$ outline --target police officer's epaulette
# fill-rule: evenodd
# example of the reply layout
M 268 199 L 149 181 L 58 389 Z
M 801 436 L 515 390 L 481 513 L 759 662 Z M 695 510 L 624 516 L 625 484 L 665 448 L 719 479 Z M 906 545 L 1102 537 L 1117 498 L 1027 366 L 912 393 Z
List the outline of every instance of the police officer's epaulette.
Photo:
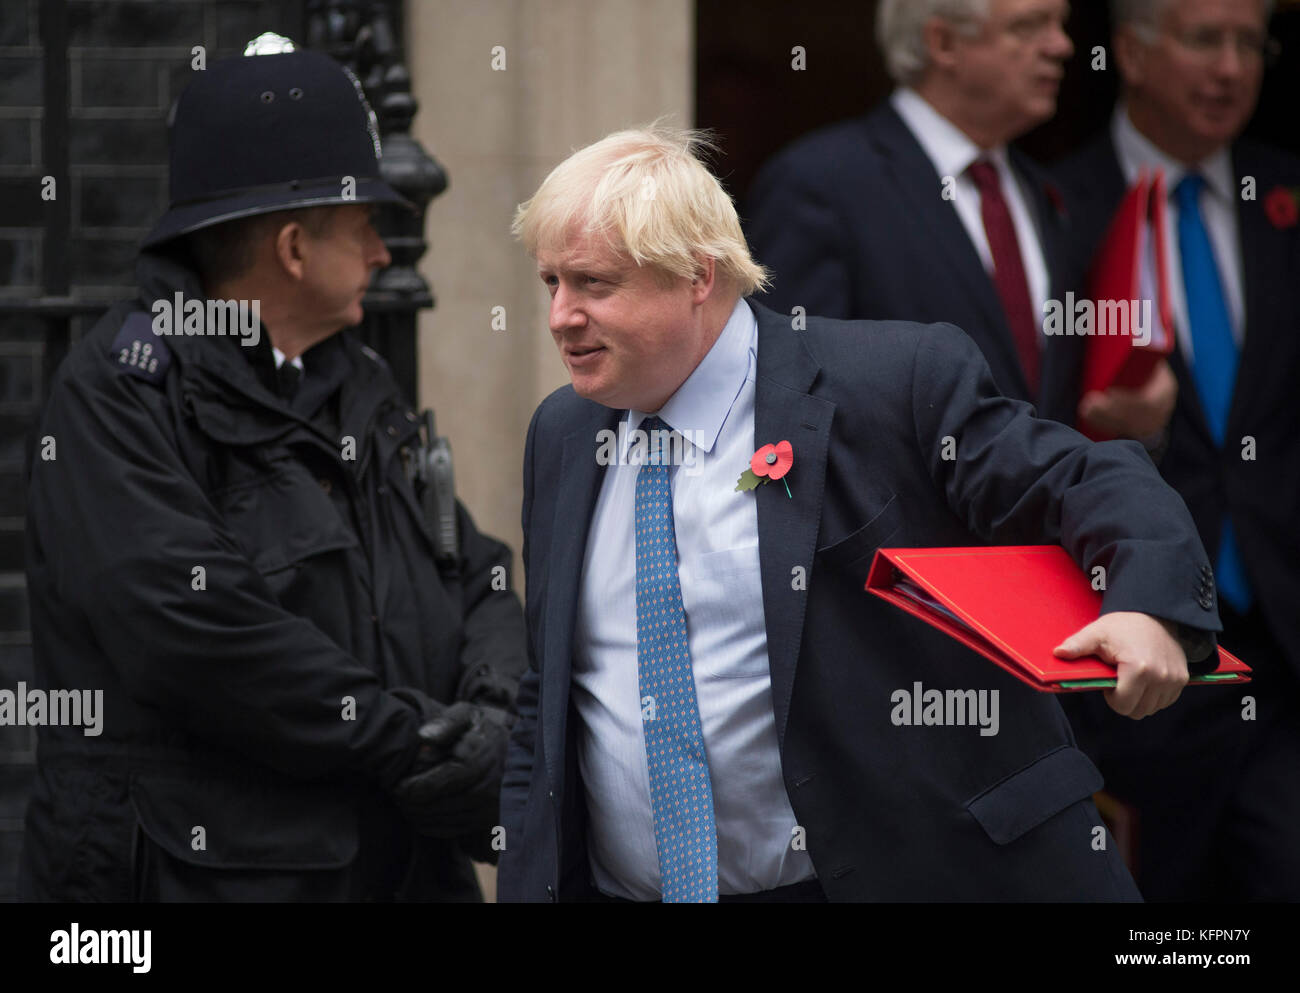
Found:
M 368 358 L 385 371 L 391 371 L 388 363 L 378 352 L 366 345 L 362 345 L 360 351 Z
M 163 339 L 153 331 L 151 314 L 141 311 L 134 311 L 127 317 L 115 338 L 109 356 L 119 365 L 119 371 L 123 371 L 157 385 L 163 382 L 171 362 L 171 354 Z

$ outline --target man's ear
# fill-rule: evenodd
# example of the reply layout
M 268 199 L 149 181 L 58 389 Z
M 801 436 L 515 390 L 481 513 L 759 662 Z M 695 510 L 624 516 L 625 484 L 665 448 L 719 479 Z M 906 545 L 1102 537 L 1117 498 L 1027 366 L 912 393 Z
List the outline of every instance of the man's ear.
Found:
M 1121 80 L 1125 88 L 1131 90 L 1141 86 L 1145 78 L 1149 46 L 1139 37 L 1134 25 L 1126 24 L 1118 28 L 1113 37 L 1115 63 L 1119 70 Z
M 294 220 L 281 226 L 276 233 L 274 244 L 274 250 L 276 258 L 283 270 L 296 280 L 301 280 L 305 271 L 306 233 L 301 224 Z
M 697 260 L 697 272 L 691 283 L 692 293 L 692 302 L 696 305 L 702 304 L 711 294 L 715 284 L 717 274 L 716 269 L 716 261 L 711 257 L 699 256 Z
M 922 29 L 922 36 L 928 56 L 929 66 L 945 69 L 950 69 L 955 65 L 957 57 L 955 51 L 958 35 L 957 31 L 950 21 L 934 15 L 926 21 Z

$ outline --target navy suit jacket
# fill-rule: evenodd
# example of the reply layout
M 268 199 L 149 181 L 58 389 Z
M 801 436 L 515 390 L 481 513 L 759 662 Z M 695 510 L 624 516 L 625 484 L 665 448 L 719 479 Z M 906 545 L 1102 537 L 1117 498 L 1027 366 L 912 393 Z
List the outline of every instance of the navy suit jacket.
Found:
M 1170 359 L 1179 384 L 1178 400 L 1170 423 L 1168 446 L 1158 465 L 1162 476 L 1183 496 L 1207 548 L 1217 551 L 1224 515 L 1232 517 L 1244 565 L 1266 622 L 1293 675 L 1300 676 L 1300 500 L 1300 234 L 1300 227 L 1277 228 L 1268 220 L 1263 202 L 1278 185 L 1300 189 L 1300 158 L 1242 140 L 1231 149 L 1235 177 L 1255 177 L 1257 199 L 1239 200 L 1237 212 L 1244 273 L 1245 334 L 1222 452 L 1215 447 L 1188 365 L 1179 350 Z M 1079 223 L 1076 246 L 1085 258 L 1090 257 L 1127 188 L 1109 130 L 1059 166 L 1057 173 Z M 1244 437 L 1254 438 L 1255 459 L 1242 459 Z
M 756 258 L 774 272 L 773 288 L 759 301 L 785 314 L 798 304 L 809 314 L 835 318 L 954 323 L 978 344 L 1003 395 L 1032 400 L 998 293 L 952 204 L 941 197 L 942 182 L 924 149 L 888 101 L 868 115 L 825 128 L 799 139 L 764 166 L 752 188 L 746 208 L 746 235 Z M 1043 171 L 1015 148 L 1010 149 L 1011 162 L 1032 191 L 1029 200 L 1049 274 L 1049 298 L 1060 298 L 1071 282 L 1068 220 Z M 1039 411 L 1043 415 L 1074 426 L 1083 349 L 1080 338 L 1059 336 L 1047 339 L 1042 357 Z
M 1095 851 L 1094 833 L 1102 823 L 1090 799 L 1102 777 L 1076 744 L 1059 704 L 862 588 L 878 546 L 1062 543 L 1080 565 L 1107 567 L 1106 611 L 1136 610 L 1217 631 L 1217 614 L 1197 602 L 1210 566 L 1181 499 L 1163 483 L 1136 442 L 1092 444 L 1059 423 L 1034 417 L 1031 406 L 999 396 L 978 349 L 956 327 L 808 319 L 806 330 L 792 330 L 790 319 L 754 304 L 758 321 L 755 444 L 791 440 L 795 457 L 789 487 L 764 486 L 743 497 L 757 501 L 761 580 L 774 709 L 785 786 L 822 886 L 830 900 L 1129 900 L 1138 896 L 1112 841 Z M 523 519 L 530 657 L 504 776 L 501 814 L 507 842 L 498 866 L 500 900 L 571 900 L 590 896 L 584 790 L 575 753 L 578 720 L 569 695 L 575 620 L 590 520 L 604 474 L 596 461 L 598 434 L 621 416 L 562 387 L 541 404 L 529 428 L 525 457 Z M 927 689 L 998 689 L 1000 733 L 982 737 L 976 727 L 895 727 L 890 695 L 919 681 Z M 806 585 L 792 581 L 796 566 L 805 570 Z

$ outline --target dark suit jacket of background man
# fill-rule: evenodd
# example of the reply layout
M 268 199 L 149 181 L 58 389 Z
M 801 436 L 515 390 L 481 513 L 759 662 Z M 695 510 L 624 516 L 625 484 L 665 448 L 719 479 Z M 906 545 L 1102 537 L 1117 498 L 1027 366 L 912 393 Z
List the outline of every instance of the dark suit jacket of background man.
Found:
M 1300 677 L 1300 438 L 1300 227 L 1276 229 L 1267 218 L 1262 201 L 1278 185 L 1300 188 L 1300 158 L 1243 140 L 1231 149 L 1235 176 L 1256 178 L 1257 200 L 1239 202 L 1237 213 L 1244 269 L 1245 333 L 1222 455 L 1215 447 L 1188 366 L 1177 350 L 1170 360 L 1180 386 L 1177 403 L 1170 425 L 1168 447 L 1158 464 L 1161 474 L 1183 497 L 1208 550 L 1217 550 L 1224 512 L 1232 514 L 1241 554 L 1257 601 L 1293 676 Z M 1127 188 L 1109 130 L 1061 165 L 1057 172 L 1078 222 L 1076 247 L 1089 258 Z M 1241 459 L 1243 435 L 1255 438 L 1256 460 Z
M 1188 365 L 1178 351 L 1170 358 L 1180 389 L 1159 471 L 1184 499 L 1207 549 L 1217 550 L 1225 513 L 1231 513 L 1239 548 L 1255 599 L 1255 607 L 1245 619 L 1225 610 L 1222 643 L 1254 668 L 1252 685 L 1227 696 L 1193 689 L 1178 705 L 1137 724 L 1118 721 L 1091 699 L 1072 700 L 1067 708 L 1081 745 L 1103 768 L 1110 791 L 1138 806 L 1138 874 L 1144 891 L 1152 900 L 1227 899 L 1293 900 L 1300 884 L 1300 866 L 1295 857 L 1300 794 L 1278 787 L 1295 781 L 1300 703 L 1300 402 L 1300 228 L 1276 229 L 1266 216 L 1263 200 L 1277 185 L 1300 186 L 1300 159 L 1241 140 L 1232 149 L 1234 174 L 1256 178 L 1257 200 L 1239 201 L 1237 215 L 1244 276 L 1245 331 L 1223 452 L 1215 448 Z M 1109 130 L 1059 167 L 1058 173 L 1080 227 L 1077 250 L 1090 256 L 1127 187 Z M 1255 460 L 1241 459 L 1243 436 L 1255 439 Z M 1170 839 L 1177 839 L 1179 855 L 1168 857 Z M 1246 698 L 1258 704 L 1247 720 Z
M 764 166 L 752 188 L 746 208 L 746 235 L 757 260 L 774 271 L 773 287 L 760 301 L 787 315 L 796 304 L 810 314 L 832 318 L 954 323 L 980 347 L 1001 392 L 1016 399 L 1032 400 L 1011 331 L 995 287 L 951 202 L 942 198 L 942 183 L 925 151 L 888 100 L 870 114 L 825 128 L 799 139 Z M 1060 298 L 1070 282 L 1067 221 L 1058 198 L 1041 170 L 1013 146 L 1009 156 L 1032 192 L 1027 198 L 1050 276 L 1048 298 Z M 1047 339 L 1042 355 L 1041 414 L 1073 426 L 1078 401 L 1081 339 L 1061 336 Z
M 786 439 L 794 445 L 789 487 L 759 486 L 756 492 L 765 622 L 784 783 L 823 888 L 830 900 L 1133 899 L 1138 895 L 1110 839 L 1102 852 L 1091 844 L 1100 819 L 1089 796 L 1102 785 L 1098 771 L 1079 750 L 1057 701 L 1029 689 L 990 663 L 862 589 L 878 546 L 1061 542 L 1081 564 L 1106 566 L 1109 575 L 1106 610 L 1139 610 L 1205 629 L 1217 628 L 1217 614 L 1196 601 L 1208 561 L 1181 500 L 1160 481 L 1135 442 L 1092 446 L 1061 425 L 1033 417 L 1028 406 L 999 396 L 977 349 L 957 328 L 809 319 L 806 331 L 792 331 L 790 319 L 755 305 L 759 329 L 754 426 L 756 445 Z M 576 719 L 569 693 L 575 617 L 590 520 L 603 476 L 595 460 L 599 430 L 614 427 L 621 413 L 582 399 L 566 386 L 545 400 L 532 419 L 525 453 L 523 519 L 530 657 L 503 784 L 500 900 L 578 900 L 591 893 L 584 836 L 585 802 L 575 754 Z M 1000 732 L 981 737 L 976 727 L 901 727 L 892 725 L 890 695 L 919 681 L 927 688 L 1000 690 Z M 942 458 L 944 436 L 956 438 L 956 460 Z M 796 567 L 806 569 L 806 591 L 791 580 Z

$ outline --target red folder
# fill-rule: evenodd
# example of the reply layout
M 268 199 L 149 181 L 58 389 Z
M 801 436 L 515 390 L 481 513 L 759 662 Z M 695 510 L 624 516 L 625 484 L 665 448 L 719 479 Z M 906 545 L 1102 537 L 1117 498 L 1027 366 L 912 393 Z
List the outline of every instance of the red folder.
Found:
M 1121 203 L 1095 256 L 1088 280 L 1088 295 L 1095 307 L 1093 330 L 1085 354 L 1082 376 L 1082 391 L 1102 391 L 1113 385 L 1136 388 L 1147 382 L 1159 362 L 1174 350 L 1172 303 L 1167 279 L 1165 225 L 1166 194 L 1163 170 L 1157 170 L 1149 177 L 1144 169 Z M 1101 327 L 1108 302 L 1141 303 L 1152 300 L 1151 339 L 1144 347 L 1132 334 L 1132 324 L 1122 328 Z M 1094 440 L 1109 440 L 1110 436 L 1079 425 L 1079 430 Z M 1136 318 L 1129 310 L 1128 321 Z
M 1103 597 L 1061 546 L 1002 546 L 988 547 L 878 549 L 869 573 L 865 589 L 936 627 L 1041 692 L 1071 692 L 1116 686 L 1115 668 L 1094 656 L 1073 660 L 1055 658 L 1053 649 L 1071 635 L 1099 617 Z M 1248 683 L 1250 668 L 1220 646 L 1218 669 L 1212 674 L 1192 677 L 1191 684 Z

